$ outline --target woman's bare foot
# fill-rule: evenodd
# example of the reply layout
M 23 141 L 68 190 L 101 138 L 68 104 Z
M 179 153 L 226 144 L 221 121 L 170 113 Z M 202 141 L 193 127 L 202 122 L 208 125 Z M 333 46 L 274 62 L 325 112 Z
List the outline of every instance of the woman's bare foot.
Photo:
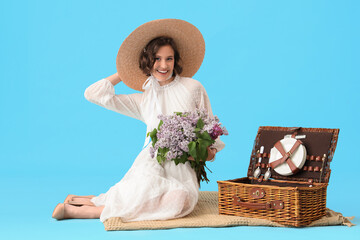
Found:
M 101 213 L 104 207 L 104 206 L 97 207 L 91 206 L 75 206 L 65 203 L 59 203 L 55 208 L 52 217 L 58 220 L 67 219 L 75 219 L 73 218 L 80 219 L 93 219 L 100 218 Z

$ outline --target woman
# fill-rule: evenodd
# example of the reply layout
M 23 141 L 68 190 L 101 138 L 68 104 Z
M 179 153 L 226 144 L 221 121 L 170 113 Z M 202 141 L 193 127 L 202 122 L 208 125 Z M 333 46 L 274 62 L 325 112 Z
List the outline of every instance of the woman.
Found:
M 169 114 L 205 108 L 210 116 L 212 115 L 209 99 L 203 86 L 197 81 L 191 78 L 201 65 L 204 55 L 205 44 L 201 34 L 196 27 L 185 21 L 174 19 L 164 19 L 149 22 L 138 27 L 121 45 L 117 58 L 117 68 L 118 72 L 89 86 L 85 92 L 86 99 L 103 107 L 140 120 L 147 124 L 147 133 L 157 126 L 160 120 L 156 117 L 160 114 Z M 163 220 L 177 218 L 185 216 L 193 210 L 198 200 L 199 184 L 195 172 L 188 163 L 176 165 L 173 161 L 166 161 L 162 166 L 150 154 L 149 138 L 146 138 L 143 150 L 138 155 L 129 171 L 125 174 L 124 178 L 105 193 L 98 196 L 79 196 L 69 195 L 62 204 L 58 204 L 52 216 L 57 219 L 74 218 L 100 218 L 101 222 L 111 217 L 121 217 L 123 222 L 146 220 Z M 127 95 L 115 95 L 114 86 L 123 80 L 129 86 L 137 90 L 145 90 L 144 92 Z M 213 159 L 216 153 L 225 146 L 218 138 L 208 151 L 208 160 Z

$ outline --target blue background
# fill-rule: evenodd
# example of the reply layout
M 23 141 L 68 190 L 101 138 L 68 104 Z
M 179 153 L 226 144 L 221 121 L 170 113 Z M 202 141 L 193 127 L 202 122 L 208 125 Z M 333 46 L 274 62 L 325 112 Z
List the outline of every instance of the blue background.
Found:
M 62 239 L 66 238 L 109 239 L 129 238 L 134 239 L 181 239 L 185 237 L 205 239 L 234 238 L 238 239 L 253 238 L 301 239 L 321 237 L 325 239 L 349 238 L 360 239 L 359 226 L 349 228 L 343 226 L 293 229 L 257 227 L 182 229 L 143 231 L 106 232 L 100 220 L 78 220 L 56 221 L 50 217 L 54 207 L 70 193 L 79 195 L 100 194 L 119 181 L 129 168 L 142 147 L 146 128 L 142 122 L 107 110 L 86 101 L 82 93 L 89 85 L 116 72 L 115 59 L 121 43 L 134 28 L 148 21 L 161 18 L 179 18 L 191 22 L 201 30 L 206 42 L 206 55 L 202 66 L 194 77 L 204 85 L 210 97 L 213 111 L 228 129 L 230 135 L 222 138 L 227 146 L 209 166 L 213 173 L 209 175 L 211 182 L 202 186 L 201 190 L 217 191 L 217 180 L 226 180 L 245 176 L 254 139 L 259 125 L 340 128 L 339 141 L 334 158 L 326 206 L 347 216 L 356 216 L 354 223 L 360 224 L 359 189 L 359 106 L 360 6 L 359 1 L 169 1 L 59 1 L 1 1 L 0 6 L 1 37 L 0 42 L 0 131 L 0 174 L 1 200 L 0 236 L 7 236 L 13 239 Z M 121 83 L 116 86 L 116 93 L 130 93 L 135 92 Z

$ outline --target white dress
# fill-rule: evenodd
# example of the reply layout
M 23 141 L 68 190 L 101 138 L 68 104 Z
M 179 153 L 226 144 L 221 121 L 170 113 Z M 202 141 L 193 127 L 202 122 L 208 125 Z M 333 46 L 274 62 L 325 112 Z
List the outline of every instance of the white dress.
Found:
M 195 172 L 188 163 L 175 165 L 174 161 L 166 161 L 162 166 L 157 162 L 156 157 L 152 158 L 149 149 L 152 144 L 148 144 L 140 153 L 129 170 L 122 179 L 105 193 L 99 195 L 91 200 L 96 206 L 105 206 L 100 217 L 102 222 L 111 217 L 120 217 L 125 222 L 145 220 L 164 220 L 182 217 L 188 215 L 194 208 L 198 200 L 199 187 Z M 85 98 L 91 102 L 120 113 L 141 120 L 147 124 L 147 132 L 152 130 L 160 123 L 156 113 L 160 110 L 164 114 L 172 114 L 176 112 L 190 111 L 204 107 L 212 117 L 212 111 L 207 94 L 201 83 L 194 79 L 177 76 L 172 82 L 161 87 L 156 80 L 148 83 L 148 87 L 145 92 L 126 95 L 116 95 L 112 84 L 108 79 L 103 79 L 89 86 L 85 91 Z M 225 147 L 224 143 L 218 138 L 213 146 L 219 151 Z

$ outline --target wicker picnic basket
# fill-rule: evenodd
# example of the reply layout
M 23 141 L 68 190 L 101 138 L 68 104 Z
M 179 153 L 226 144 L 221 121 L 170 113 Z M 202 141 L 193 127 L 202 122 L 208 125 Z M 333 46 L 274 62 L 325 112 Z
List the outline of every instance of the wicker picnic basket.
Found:
M 289 226 L 301 227 L 308 225 L 312 222 L 324 216 L 326 211 L 326 192 L 331 170 L 330 169 L 330 162 L 332 161 L 338 138 L 339 129 L 272 127 L 267 126 L 259 128 L 251 155 L 247 177 L 225 181 L 218 181 L 219 197 L 219 214 L 233 215 L 247 217 L 265 219 Z M 278 141 L 287 135 L 295 135 L 304 137 L 301 141 L 306 148 L 306 158 L 305 165 L 291 176 L 284 176 L 279 174 L 273 169 L 269 169 L 270 150 L 274 145 Z M 264 175 L 268 169 L 271 173 L 271 178 L 264 181 Z M 259 177 L 254 177 L 254 170 L 259 167 L 261 174 Z M 260 146 L 264 147 L 265 151 L 260 153 Z M 257 162 L 261 156 L 261 163 Z

